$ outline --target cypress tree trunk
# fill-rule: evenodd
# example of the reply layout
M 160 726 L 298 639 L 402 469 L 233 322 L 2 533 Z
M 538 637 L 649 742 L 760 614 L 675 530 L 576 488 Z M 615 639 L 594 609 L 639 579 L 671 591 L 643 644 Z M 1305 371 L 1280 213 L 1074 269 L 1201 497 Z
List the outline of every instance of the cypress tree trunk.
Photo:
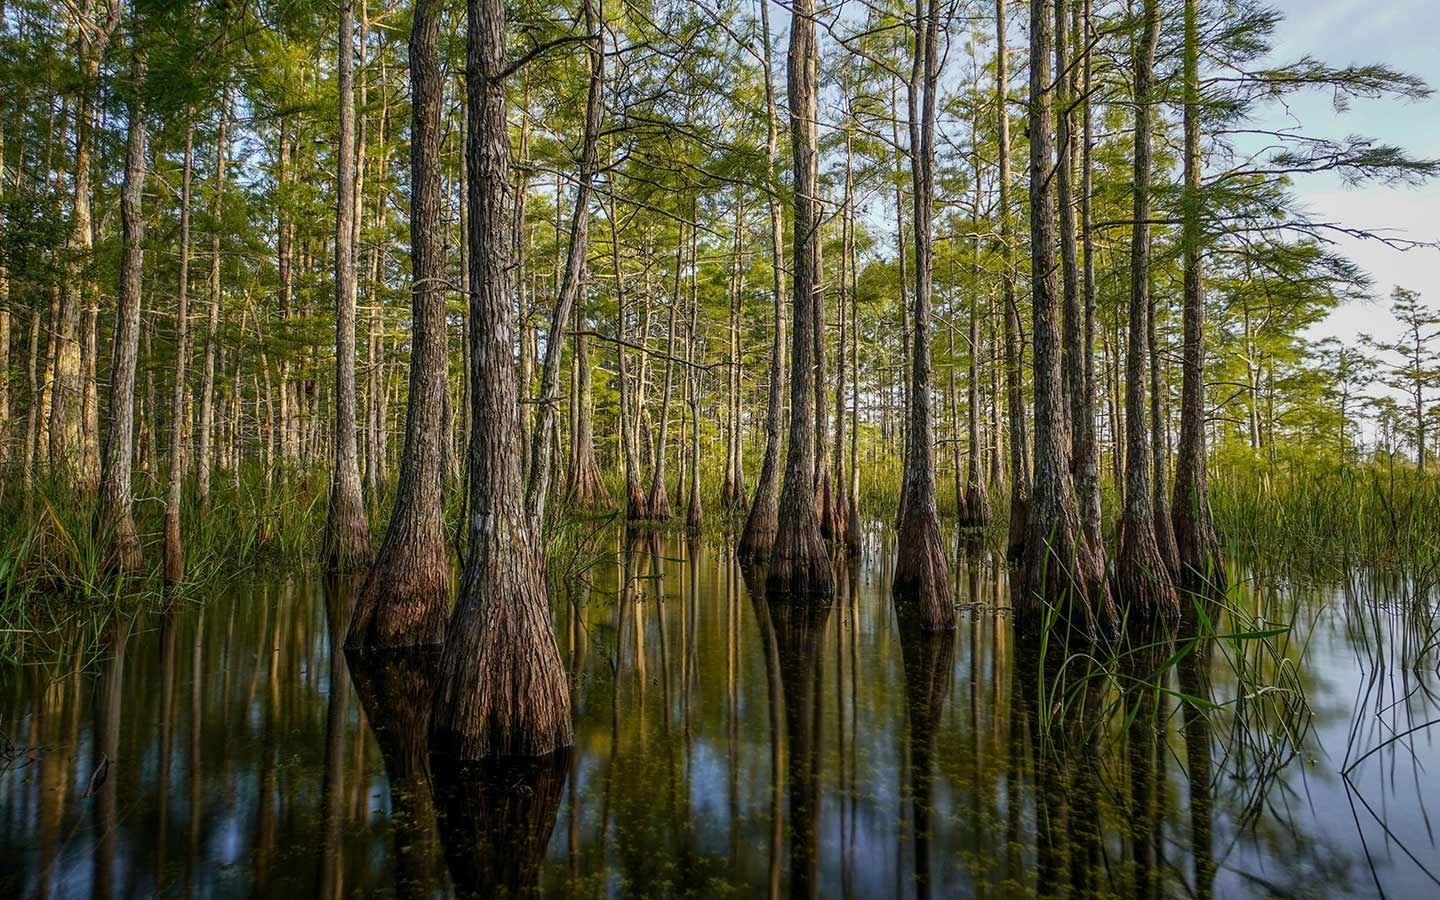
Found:
M 1020 590 L 1014 601 L 1023 625 L 1033 628 L 1043 622 L 1049 608 L 1059 609 L 1063 623 L 1089 633 L 1109 625 L 1112 616 L 1108 596 L 1102 590 L 1103 560 L 1083 541 L 1070 467 L 1070 443 L 1062 390 L 1061 332 L 1055 280 L 1055 199 L 1051 189 L 1053 102 L 1050 68 L 1050 45 L 1056 25 L 1043 2 L 1031 3 L 1029 131 L 1030 135 L 1029 171 L 1035 414 L 1035 470 L 1024 541 Z
M 223 208 L 223 196 L 225 180 L 225 159 L 227 151 L 228 90 L 222 93 L 220 116 L 216 144 L 216 166 L 211 205 L 212 227 L 209 280 L 210 296 L 209 300 L 197 459 L 198 493 L 202 503 L 208 505 L 210 492 L 212 434 L 214 419 L 214 400 L 218 345 L 218 333 L 221 293 L 220 219 Z
M 650 517 L 657 520 L 668 520 L 672 515 L 665 478 L 675 347 L 675 336 L 680 295 L 684 242 L 684 222 L 678 227 L 673 290 L 670 300 L 667 333 L 667 345 L 659 426 L 654 455 L 654 468 L 648 504 Z
M 1007 558 L 1018 561 L 1023 553 L 1031 490 L 1031 471 L 1029 455 L 1025 401 L 1022 383 L 1023 353 L 1013 267 L 1013 232 L 1009 195 L 1011 179 L 1008 108 L 1008 63 L 1006 45 L 1006 0 L 996 0 L 997 32 L 996 70 L 996 110 L 999 151 L 998 208 L 1002 260 L 1004 272 L 1002 284 L 1004 355 L 1011 483 L 1010 488 L 1010 515 Z
M 463 761 L 498 756 L 539 756 L 572 744 L 568 681 L 553 633 L 542 558 L 526 514 L 520 468 L 521 442 L 513 353 L 515 309 L 506 218 L 509 154 L 504 80 L 506 33 L 504 0 L 468 0 L 467 87 L 468 124 L 466 162 L 470 175 L 470 296 L 473 430 L 469 456 L 469 549 L 460 595 L 445 638 L 431 723 L 431 750 Z
M 171 412 L 171 433 L 165 515 L 164 576 L 167 583 L 175 584 L 184 579 L 184 558 L 180 519 L 183 482 L 186 467 L 184 455 L 185 426 L 189 415 L 186 402 L 186 374 L 189 353 L 188 288 L 190 187 L 193 165 L 193 120 L 187 110 L 187 121 L 181 191 L 179 282 L 176 299 L 176 345 Z
M 1199 46 L 1197 0 L 1186 0 L 1184 10 L 1184 187 L 1182 211 L 1182 243 L 1184 274 L 1183 299 L 1183 359 L 1180 433 L 1177 454 L 1172 515 L 1183 583 L 1195 588 L 1204 584 L 1223 592 L 1226 578 L 1219 542 L 1214 529 L 1209 502 L 1204 420 L 1205 414 L 1205 363 L 1201 215 L 1200 101 L 1198 68 Z
M 572 506 L 582 509 L 595 509 L 608 507 L 611 501 L 597 462 L 594 445 L 593 422 L 593 393 L 588 340 L 583 332 L 585 321 L 578 319 L 575 340 L 575 362 L 577 383 L 575 420 L 572 434 L 573 458 L 567 491 L 568 501 Z
M 915 267 L 910 405 L 907 420 L 909 446 L 901 489 L 905 495 L 897 537 L 897 558 L 892 590 L 897 604 L 923 630 L 949 630 L 955 626 L 954 601 L 937 513 L 933 426 L 930 393 L 930 328 L 933 262 L 934 135 L 939 71 L 938 44 L 940 0 L 917 0 L 914 56 L 912 61 L 909 117 Z M 923 89 L 917 106 L 914 85 L 917 80 Z
M 620 255 L 615 193 L 613 189 L 609 196 L 609 216 L 611 243 L 611 260 L 615 275 L 617 311 L 616 318 L 616 342 L 617 374 L 619 386 L 619 412 L 626 495 L 626 518 L 630 521 L 649 519 L 648 500 L 640 481 L 641 467 L 637 445 L 638 417 L 635 413 L 635 402 L 632 398 L 631 380 L 628 372 L 627 333 L 627 299 L 625 277 Z
M 1087 541 L 1100 553 L 1105 553 L 1102 533 L 1098 443 L 1096 429 L 1095 369 L 1095 265 L 1092 228 L 1092 129 L 1090 96 L 1091 92 L 1092 54 L 1086 39 L 1091 27 L 1091 0 L 1081 0 L 1081 25 L 1075 29 L 1079 44 L 1085 46 L 1081 78 L 1083 128 L 1081 174 L 1081 235 L 1083 250 L 1083 376 L 1074 429 L 1074 471 L 1082 525 Z
M 726 442 L 727 457 L 725 475 L 722 490 L 722 506 L 728 510 L 741 510 L 746 505 L 741 438 L 741 333 L 742 317 L 744 200 L 741 187 L 737 186 L 735 194 L 735 214 L 734 237 L 729 292 L 729 356 L 727 370 L 727 401 Z
M 445 260 L 442 247 L 441 148 L 440 126 L 443 90 L 437 55 L 439 27 L 444 13 L 444 0 L 417 0 L 409 49 L 412 102 L 411 173 L 412 347 L 405 438 L 395 504 L 382 545 L 359 592 L 346 643 L 350 647 L 366 650 L 442 643 L 445 634 L 451 583 L 442 517 L 443 443 L 446 438 L 441 422 L 447 384 Z
M 696 348 L 699 341 L 698 324 L 699 301 L 697 276 L 698 270 L 695 241 L 696 229 L 691 230 L 691 270 L 690 313 L 686 356 L 687 366 L 687 391 L 691 416 L 690 441 L 689 491 L 686 521 L 687 529 L 695 533 L 703 526 L 703 513 L 700 482 L 700 408 L 698 372 L 694 364 Z
M 854 219 L 854 212 L 852 207 L 848 252 L 851 283 L 849 292 L 851 304 L 850 325 L 851 331 L 850 350 L 851 384 L 850 413 L 851 417 L 850 440 L 850 483 L 846 524 L 846 543 L 849 554 L 856 555 L 860 552 L 862 538 L 858 499 L 860 487 L 858 462 L 859 406 L 859 328 L 858 281 Z
M 817 435 L 815 411 L 816 389 L 814 350 L 818 343 L 815 333 L 821 326 L 815 297 L 820 290 L 820 214 L 818 173 L 817 96 L 819 59 L 816 41 L 813 0 L 795 0 L 787 60 L 787 79 L 794 180 L 794 226 L 793 230 L 794 310 L 791 356 L 791 412 L 785 476 L 779 504 L 778 526 L 766 580 L 767 596 L 811 596 L 828 599 L 835 591 L 829 555 L 821 536 L 815 496 Z
M 111 384 L 102 467 L 98 524 L 103 536 L 108 530 L 111 543 L 111 563 L 123 571 L 137 571 L 144 562 L 133 515 L 132 478 L 135 421 L 135 378 L 139 344 L 144 231 L 145 227 L 142 205 L 146 174 L 145 163 L 146 130 L 143 98 L 146 62 L 138 40 L 138 24 L 132 21 L 132 76 L 134 95 L 130 101 L 126 158 L 121 200 L 121 222 L 123 241 L 110 379 Z
M 353 0 L 341 0 L 339 38 L 338 83 L 340 98 L 340 125 L 337 173 L 338 191 L 335 248 L 335 316 L 336 346 L 334 434 L 330 496 L 323 551 L 324 565 L 331 572 L 351 571 L 366 563 L 369 552 L 369 525 L 362 499 L 356 431 L 356 374 L 355 370 L 356 314 L 356 264 L 354 251 L 355 195 L 355 114 L 353 61 L 354 45 Z
M 1175 616 L 1179 611 L 1179 602 L 1156 539 L 1150 480 L 1151 459 L 1147 445 L 1144 380 L 1149 302 L 1149 269 L 1150 241 L 1148 221 L 1150 212 L 1151 120 L 1153 61 L 1160 28 L 1159 0 L 1145 0 L 1143 29 L 1136 52 L 1134 186 L 1130 306 L 1126 372 L 1126 472 L 1124 506 L 1120 522 L 1116 580 L 1120 597 L 1139 615 Z
M 531 520 L 538 533 L 543 525 L 553 451 L 552 432 L 559 400 L 559 381 L 565 343 L 565 332 L 582 285 L 589 237 L 589 203 L 593 176 L 598 160 L 598 145 L 603 109 L 604 59 L 600 24 L 592 0 L 584 2 L 587 31 L 594 36 L 589 42 L 590 72 L 582 153 L 564 271 L 551 317 L 544 358 L 536 423 L 532 439 L 526 501 Z M 557 189 L 557 215 L 560 194 Z
M 1169 510 L 1166 467 L 1167 441 L 1165 414 L 1163 370 L 1157 335 L 1155 294 L 1150 293 L 1147 319 L 1147 340 L 1150 381 L 1150 410 L 1153 516 L 1157 542 L 1161 555 L 1172 578 L 1179 577 L 1180 561 Z
M 970 516 L 969 524 L 979 527 L 988 526 L 992 516 L 991 506 L 982 471 L 981 450 L 979 379 L 978 357 L 980 348 L 978 319 L 973 301 L 970 311 L 969 345 L 970 349 L 968 399 L 969 415 L 969 452 L 966 505 Z
M 778 150 L 777 108 L 771 58 L 768 2 L 760 3 L 767 114 L 766 171 L 768 187 L 767 203 L 770 225 L 774 327 L 768 384 L 765 449 L 758 483 L 738 545 L 737 553 L 740 559 L 763 562 L 769 558 L 778 528 L 779 461 L 784 421 L 782 402 L 785 389 L 785 306 L 783 286 L 783 230 L 777 190 L 776 161 Z

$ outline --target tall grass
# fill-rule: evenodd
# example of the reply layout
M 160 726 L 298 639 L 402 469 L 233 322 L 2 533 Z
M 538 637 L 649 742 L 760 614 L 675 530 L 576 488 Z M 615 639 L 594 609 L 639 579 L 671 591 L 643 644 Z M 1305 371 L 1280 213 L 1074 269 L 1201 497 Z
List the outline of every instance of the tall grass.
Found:
M 161 485 L 141 480 L 134 513 L 146 563 L 142 572 L 121 576 L 112 571 L 109 535 L 94 529 L 95 497 L 58 476 L 39 481 L 29 496 L 9 491 L 0 502 L 0 661 L 20 661 L 70 640 L 91 621 L 107 618 L 121 606 L 152 606 L 205 595 L 226 578 L 265 564 L 289 570 L 305 569 L 318 559 L 319 541 L 324 522 L 327 483 L 322 473 L 296 472 L 269 475 L 256 466 L 248 466 L 237 479 L 227 476 L 214 478 L 209 504 L 202 504 L 192 491 L 186 491 L 181 514 L 186 570 L 184 584 L 168 589 L 162 584 L 164 505 Z
M 1212 509 L 1223 541 L 1250 557 L 1287 561 L 1293 568 L 1334 575 L 1356 566 L 1387 568 L 1399 566 L 1434 568 L 1440 559 L 1440 478 L 1400 463 L 1350 463 L 1298 455 L 1283 456 L 1275 460 L 1232 454 L 1218 458 L 1211 481 Z

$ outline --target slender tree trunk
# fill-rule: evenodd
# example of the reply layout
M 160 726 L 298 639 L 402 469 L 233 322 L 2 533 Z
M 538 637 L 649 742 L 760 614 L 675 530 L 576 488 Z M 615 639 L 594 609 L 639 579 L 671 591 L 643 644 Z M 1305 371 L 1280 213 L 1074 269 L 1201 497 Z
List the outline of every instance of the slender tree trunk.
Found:
M 186 376 L 190 344 L 189 331 L 188 285 L 190 188 L 193 166 L 193 120 L 187 112 L 187 122 L 182 180 L 179 282 L 176 298 L 176 344 L 171 413 L 171 433 L 165 515 L 164 578 L 171 585 L 184 579 L 184 556 L 180 522 L 183 484 L 186 469 L 184 439 L 189 414 L 186 402 Z
M 1158 548 L 1172 579 L 1180 575 L 1180 562 L 1168 502 L 1168 483 L 1166 467 L 1167 437 L 1164 396 L 1163 364 L 1159 346 L 1156 321 L 1156 298 L 1153 292 L 1149 295 L 1149 306 L 1147 314 L 1147 341 L 1150 381 L 1150 410 L 1153 516 Z
M 648 505 L 651 517 L 658 520 L 668 520 L 672 515 L 665 477 L 675 349 L 675 337 L 680 299 L 684 244 L 684 222 L 678 228 L 674 278 L 674 289 L 670 300 L 667 333 L 667 346 L 657 443 L 654 458 L 654 469 Z
M 356 320 L 355 199 L 355 108 L 353 58 L 354 50 L 354 0 L 341 0 L 340 10 L 338 80 L 340 111 L 339 141 L 337 151 L 337 206 L 335 252 L 335 320 L 336 342 L 334 426 L 330 496 L 324 540 L 323 560 L 327 570 L 334 572 L 352 571 L 366 563 L 370 552 L 369 525 L 362 496 L 356 430 L 356 375 L 355 366 Z
M 1063 623 L 1091 634 L 1113 622 L 1113 608 L 1102 589 L 1103 561 L 1083 540 L 1070 466 L 1070 443 L 1062 387 L 1061 333 L 1055 278 L 1055 197 L 1051 190 L 1053 99 L 1050 65 L 1050 46 L 1056 24 L 1043 2 L 1031 3 L 1029 126 L 1030 139 L 1029 172 L 1035 415 L 1035 472 L 1025 531 L 1021 586 L 1014 603 L 1025 627 L 1034 628 L 1046 621 L 1052 608 L 1059 611 Z
M 816 332 L 823 324 L 817 317 L 820 307 L 814 298 L 821 289 L 819 246 L 821 224 L 818 169 L 818 76 L 819 62 L 813 0 L 795 0 L 787 59 L 787 76 L 794 183 L 794 226 L 793 230 L 794 310 L 791 358 L 791 413 L 785 477 L 779 504 L 778 526 L 766 580 L 767 595 L 830 598 L 835 587 L 828 551 L 821 536 L 814 491 L 816 480 L 816 445 L 821 436 L 815 433 L 816 363 L 812 356 L 817 345 Z
M 843 192 L 841 202 L 841 241 L 839 275 L 836 283 L 837 313 L 837 345 L 834 405 L 835 430 L 832 455 L 834 478 L 831 508 L 833 540 L 841 541 L 845 539 L 848 511 L 846 464 L 846 431 L 847 375 L 848 307 L 847 302 L 849 257 L 848 252 L 850 233 L 852 226 L 850 214 L 853 174 L 853 150 L 850 130 L 847 126 L 845 134 L 846 157 Z
M 439 754 L 465 760 L 505 756 L 541 756 L 572 743 L 568 680 L 552 629 L 542 558 L 527 517 L 520 467 L 521 442 L 512 351 L 515 315 L 507 223 L 509 144 L 504 80 L 506 33 L 504 0 L 468 0 L 467 85 L 468 124 L 466 164 L 470 172 L 471 275 L 470 302 L 473 377 L 472 418 L 474 425 L 469 456 L 470 511 L 469 548 L 461 590 L 441 657 L 431 724 L 431 748 Z
M 1126 475 L 1122 517 L 1120 521 L 1116 581 L 1120 596 L 1137 615 L 1170 617 L 1179 614 L 1179 601 L 1155 537 L 1150 477 L 1152 462 L 1147 444 L 1144 382 L 1149 300 L 1151 129 L 1153 62 L 1160 29 L 1159 0 L 1145 0 L 1143 26 L 1136 49 L 1134 186 L 1130 307 L 1126 373 Z
M 767 185 L 767 205 L 770 223 L 773 315 L 774 325 L 768 385 L 765 449 L 758 483 L 738 545 L 738 555 L 743 560 L 765 561 L 769 557 L 778 527 L 779 468 L 784 417 L 783 400 L 786 384 L 783 235 L 776 169 L 778 149 L 778 117 L 772 65 L 768 8 L 769 1 L 760 3 L 767 113 L 766 171 Z
M 741 442 L 741 394 L 742 390 L 741 355 L 741 333 L 742 319 L 744 206 L 743 187 L 737 186 L 735 193 L 735 218 L 733 248 L 728 296 L 729 301 L 726 434 L 726 467 L 721 500 L 723 508 L 730 511 L 743 509 L 746 503 Z
M 130 101 L 125 171 L 121 197 L 121 221 L 123 240 L 110 377 L 111 384 L 102 465 L 98 525 L 104 538 L 107 531 L 111 549 L 111 564 L 126 572 L 139 571 L 144 561 L 133 515 L 132 478 L 135 420 L 135 378 L 139 343 L 145 219 L 142 207 L 145 177 L 146 114 L 143 101 L 146 64 L 138 39 L 139 26 L 132 18 L 132 48 L 131 77 L 134 93 Z
M 1226 577 L 1219 543 L 1212 521 L 1208 490 L 1205 424 L 1205 386 L 1204 299 L 1201 254 L 1201 211 L 1200 102 L 1198 64 L 1199 55 L 1198 0 L 1186 0 L 1184 10 L 1184 186 L 1182 212 L 1183 292 L 1183 359 L 1180 434 L 1177 452 L 1172 519 L 1182 571 L 1182 582 L 1193 588 L 1207 585 L 1217 591 L 1224 591 Z
M 698 325 L 699 298 L 698 293 L 698 260 L 696 254 L 696 228 L 691 229 L 691 257 L 690 308 L 686 347 L 687 389 L 691 418 L 689 482 L 689 493 L 687 504 L 686 527 L 692 532 L 698 532 L 703 524 L 703 506 L 701 496 L 700 463 L 700 414 L 699 375 L 694 363 L 699 338 Z M 692 202 L 692 217 L 695 213 L 695 206 Z
M 982 470 L 982 449 L 980 425 L 982 413 L 980 397 L 979 366 L 981 347 L 979 333 L 978 298 L 972 297 L 969 310 L 967 415 L 968 419 L 968 454 L 967 487 L 964 506 L 968 514 L 967 524 L 980 527 L 988 526 L 993 516 Z M 978 225 L 982 219 L 981 206 L 982 176 L 979 146 L 979 107 L 972 124 L 974 190 L 972 202 L 972 220 Z M 978 232 L 972 244 L 973 256 L 972 272 L 977 285 L 981 283 L 981 241 Z M 954 364 L 952 353 L 952 373 Z M 958 440 L 958 430 L 954 437 Z
M 228 90 L 222 93 L 220 116 L 216 144 L 216 165 L 211 206 L 212 226 L 209 280 L 210 294 L 208 312 L 197 458 L 198 493 L 202 504 L 208 504 L 210 498 L 211 452 L 214 415 L 221 288 L 220 226 L 225 185 L 225 159 L 227 154 Z
M 899 610 L 923 630 L 949 630 L 955 626 L 954 601 L 936 506 L 934 439 L 930 392 L 930 327 L 933 266 L 934 139 L 939 72 L 938 43 L 940 0 L 916 0 L 915 46 L 912 64 L 909 115 L 915 268 L 912 345 L 911 396 L 907 419 L 909 446 L 901 489 L 906 495 L 897 536 L 897 558 L 892 590 Z M 921 87 L 918 105 L 915 82 Z
M 358 595 L 346 642 L 349 647 L 370 650 L 443 643 L 448 615 L 451 583 L 442 517 L 443 445 L 447 435 L 440 426 L 447 387 L 446 270 L 442 247 L 441 128 L 443 89 L 437 50 L 444 0 L 417 0 L 409 48 L 412 102 L 410 173 L 411 177 L 412 345 L 405 439 L 395 503 L 382 544 Z
M 996 65 L 996 109 L 999 147 L 998 210 L 1003 271 L 1002 286 L 1004 352 L 1011 483 L 1010 490 L 1010 520 L 1006 556 L 1012 560 L 1019 560 L 1023 552 L 1031 491 L 1031 476 L 1024 391 L 1022 383 L 1023 346 L 1013 264 L 1014 240 L 1011 213 L 1010 189 L 1011 181 L 1008 99 L 1008 62 L 1006 44 L 1006 0 L 996 0 L 997 38 Z
M 1078 45 L 1084 47 L 1080 89 L 1082 116 L 1081 185 L 1080 192 L 1081 232 L 1083 255 L 1083 334 L 1082 363 L 1083 371 L 1074 422 L 1074 471 L 1082 525 L 1087 541 L 1099 553 L 1105 553 L 1102 533 L 1098 443 L 1096 431 L 1095 367 L 1096 282 L 1092 226 L 1092 142 L 1091 97 L 1092 54 L 1088 41 L 1091 24 L 1091 0 L 1080 0 L 1080 26 L 1075 29 Z
M 611 260 L 615 275 L 617 311 L 616 318 L 616 350 L 619 391 L 619 412 L 626 492 L 626 518 L 630 521 L 649 519 L 648 497 L 641 484 L 641 465 L 637 446 L 638 416 L 635 412 L 631 381 L 628 370 L 627 335 L 628 305 L 625 278 L 619 246 L 619 236 L 615 194 L 613 189 L 609 195 L 608 207 L 611 241 Z
M 543 526 L 553 452 L 552 431 L 559 399 L 559 382 L 565 342 L 565 331 L 583 283 L 589 235 L 589 204 L 593 175 L 598 163 L 598 144 L 603 112 L 604 56 L 600 22 L 592 0 L 585 0 L 584 5 L 587 31 L 593 35 L 588 44 L 590 71 L 582 153 L 564 272 L 551 318 L 545 352 L 535 430 L 533 434 L 526 502 L 532 522 L 538 533 Z M 557 190 L 557 210 L 560 195 Z

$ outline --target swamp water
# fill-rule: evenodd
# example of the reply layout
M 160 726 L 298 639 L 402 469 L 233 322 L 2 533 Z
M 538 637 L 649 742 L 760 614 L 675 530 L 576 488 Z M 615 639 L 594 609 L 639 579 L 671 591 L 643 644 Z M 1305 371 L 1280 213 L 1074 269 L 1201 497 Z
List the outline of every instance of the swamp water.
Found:
M 1019 637 L 1010 626 L 1005 569 L 984 551 L 962 551 L 957 581 L 960 627 L 945 638 L 899 633 L 889 591 L 890 547 L 871 536 L 862 563 L 840 566 L 839 595 L 828 611 L 767 604 L 748 589 L 727 545 L 640 538 L 589 571 L 588 586 L 555 602 L 558 642 L 572 674 L 575 749 L 538 764 L 460 773 L 427 772 L 423 730 L 431 658 L 406 656 L 353 674 L 337 647 L 354 587 L 311 581 L 241 582 L 211 602 L 109 623 L 98 645 L 55 662 L 0 672 L 0 897 L 484 895 L 533 887 L 555 896 L 1360 896 L 1440 896 L 1440 843 L 1431 814 L 1440 804 L 1440 712 L 1436 604 L 1397 577 L 1361 575 L 1319 587 L 1250 574 L 1216 608 L 1095 659 Z

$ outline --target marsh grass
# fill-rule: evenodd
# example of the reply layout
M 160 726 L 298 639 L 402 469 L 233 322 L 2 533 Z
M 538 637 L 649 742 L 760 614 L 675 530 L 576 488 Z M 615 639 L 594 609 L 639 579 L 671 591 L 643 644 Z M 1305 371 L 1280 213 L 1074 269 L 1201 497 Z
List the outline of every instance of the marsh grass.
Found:
M 0 662 L 34 661 L 86 643 L 86 635 L 97 636 L 116 611 L 147 609 L 210 595 L 222 581 L 264 564 L 303 572 L 315 563 L 325 510 L 324 473 L 292 472 L 268 475 L 257 466 L 246 466 L 238 479 L 227 476 L 213 480 L 211 501 L 204 505 L 189 491 L 182 504 L 182 533 L 185 537 L 186 581 L 168 589 L 161 580 L 164 504 L 158 485 L 140 480 L 134 513 L 146 564 L 138 574 L 117 574 L 111 564 L 109 535 L 95 529 L 93 495 L 58 477 L 41 480 L 28 498 L 10 492 L 0 504 Z

